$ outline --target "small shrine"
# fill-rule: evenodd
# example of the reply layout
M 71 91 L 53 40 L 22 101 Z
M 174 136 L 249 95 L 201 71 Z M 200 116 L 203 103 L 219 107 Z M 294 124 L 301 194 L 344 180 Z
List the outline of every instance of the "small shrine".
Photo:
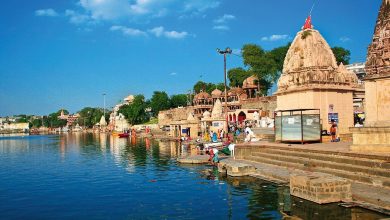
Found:
M 337 65 L 336 59 L 329 45 L 321 35 L 319 31 L 314 29 L 309 16 L 306 20 L 302 30 L 298 32 L 286 55 L 284 62 L 283 71 L 278 82 L 278 89 L 275 94 L 277 97 L 277 110 L 281 111 L 295 109 L 320 109 L 320 117 L 322 121 L 322 130 L 328 130 L 332 121 L 338 123 L 339 134 L 350 134 L 349 127 L 353 127 L 354 123 L 353 98 L 353 92 L 358 89 L 357 76 L 345 69 L 343 64 Z

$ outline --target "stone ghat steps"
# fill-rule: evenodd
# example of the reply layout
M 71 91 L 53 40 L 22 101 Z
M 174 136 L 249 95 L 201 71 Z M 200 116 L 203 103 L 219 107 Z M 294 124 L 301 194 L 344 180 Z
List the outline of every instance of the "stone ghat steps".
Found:
M 320 153 L 312 152 L 308 153 L 306 152 L 287 150 L 283 149 L 267 148 L 257 148 L 252 152 L 260 152 L 284 156 L 300 157 L 308 159 L 312 159 L 330 162 L 346 164 L 365 167 L 374 168 L 381 168 L 386 170 L 390 170 L 390 161 L 383 160 L 379 159 L 370 159 L 359 157 L 346 156 L 335 154 L 326 154 L 319 152 Z M 390 178 L 390 173 L 389 176 Z
M 343 167 L 343 164 L 331 163 L 325 163 L 317 160 L 315 161 L 308 162 L 308 159 L 304 158 L 292 157 L 288 157 L 270 154 L 256 152 L 244 159 L 256 162 L 297 169 L 314 172 L 319 172 L 326 173 L 363 183 L 373 185 L 385 187 L 390 187 L 390 176 L 382 176 L 372 175 L 362 172 L 354 172 L 347 169 L 339 169 Z M 381 174 L 387 174 L 386 172 Z
M 262 152 L 254 152 L 251 156 L 262 157 L 275 160 L 284 161 L 302 164 L 306 167 L 321 167 L 334 169 L 341 170 L 358 173 L 367 174 L 371 176 L 375 176 L 387 178 L 390 180 L 390 171 L 389 169 L 369 167 L 365 166 L 354 165 L 329 161 L 309 158 L 300 157 L 292 156 L 287 156 L 283 155 L 266 153 Z
M 344 156 L 363 159 L 380 160 L 390 163 L 390 156 L 388 155 L 368 154 L 364 154 L 349 152 L 340 152 L 328 150 L 313 149 L 307 148 L 303 148 L 291 146 L 292 147 L 285 147 L 276 145 L 272 145 L 262 144 L 264 145 L 260 145 L 253 148 L 254 151 L 258 150 L 269 149 L 277 149 L 292 152 L 316 153 L 320 154 L 336 156 L 334 155 L 343 156 Z M 297 145 L 300 146 L 302 145 Z

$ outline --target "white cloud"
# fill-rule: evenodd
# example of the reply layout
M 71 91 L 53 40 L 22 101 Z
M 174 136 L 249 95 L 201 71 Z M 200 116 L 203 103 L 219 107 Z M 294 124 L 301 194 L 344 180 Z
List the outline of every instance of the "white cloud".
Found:
M 50 8 L 46 9 L 40 9 L 35 11 L 35 15 L 38 16 L 44 16 L 53 17 L 58 16 L 58 13 L 53 9 Z
M 163 36 L 167 38 L 174 39 L 181 39 L 187 37 L 189 35 L 188 32 L 182 31 L 184 32 L 170 31 L 166 31 L 164 27 L 160 26 L 152 29 L 148 30 L 148 32 L 156 36 L 156 37 L 160 37 Z
M 288 40 L 290 38 L 289 35 L 272 35 L 268 37 L 262 37 L 261 40 L 264 41 L 273 41 Z
M 175 72 L 173 72 L 168 75 L 173 76 L 177 75 L 177 73 Z
M 164 27 L 160 26 L 161 27 L 156 27 L 148 31 L 153 34 L 157 37 L 159 37 L 163 35 L 164 33 Z
M 93 19 L 98 20 L 102 19 L 103 20 L 114 20 L 124 16 L 128 16 L 131 15 L 131 11 L 132 11 L 130 3 L 128 0 L 80 0 L 78 4 L 86 10 L 86 11 Z
M 351 40 L 349 37 L 344 36 L 339 39 L 341 42 L 347 42 Z
M 236 17 L 233 15 L 228 14 L 224 14 L 224 15 L 214 20 L 213 22 L 219 24 L 224 23 L 230 20 L 234 20 Z
M 168 38 L 176 39 L 180 39 L 184 38 L 188 36 L 188 33 L 184 31 L 185 32 L 170 31 L 166 31 L 165 33 L 164 31 L 164 35 Z
M 86 15 L 82 14 L 80 14 L 72 10 L 66 10 L 65 12 L 65 16 L 69 17 L 69 22 L 75 24 L 81 24 L 88 23 L 92 23 L 92 21 L 90 17 Z
M 214 28 L 213 29 L 215 30 L 226 31 L 231 29 L 226 25 L 217 25 L 212 27 Z
M 187 1 L 179 0 L 126 0 L 79 0 L 78 5 L 82 7 L 87 15 L 96 20 L 116 20 L 120 19 L 135 20 L 140 19 L 144 20 L 165 16 L 171 13 L 175 13 L 180 15 L 197 13 L 200 14 L 209 9 L 215 8 L 219 6 L 220 2 L 216 0 L 185 0 Z
M 184 4 L 184 10 L 187 11 L 203 12 L 209 9 L 211 9 L 219 7 L 220 3 L 219 1 L 215 0 L 187 0 Z
M 112 31 L 119 31 L 123 33 L 124 35 L 129 36 L 145 36 L 146 38 L 147 34 L 147 33 L 141 30 L 122 26 L 113 26 L 109 29 Z

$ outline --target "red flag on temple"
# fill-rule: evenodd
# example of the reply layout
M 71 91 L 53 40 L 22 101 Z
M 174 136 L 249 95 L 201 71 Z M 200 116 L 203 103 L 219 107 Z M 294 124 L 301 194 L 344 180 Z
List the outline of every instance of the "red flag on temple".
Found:
M 310 29 L 312 29 L 311 15 L 310 15 L 306 18 L 305 23 L 303 27 L 303 30 Z

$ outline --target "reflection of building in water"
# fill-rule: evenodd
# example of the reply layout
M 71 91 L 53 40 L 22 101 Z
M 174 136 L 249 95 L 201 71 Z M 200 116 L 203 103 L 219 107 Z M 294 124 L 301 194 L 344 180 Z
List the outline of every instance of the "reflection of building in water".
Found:
M 111 154 L 114 158 L 115 162 L 119 163 L 123 160 L 121 156 L 122 152 L 126 146 L 127 138 L 122 138 L 116 137 L 111 135 L 110 138 L 110 150 Z
M 171 151 L 169 152 L 171 152 L 171 156 L 173 157 L 177 157 L 179 154 L 178 148 L 178 144 L 175 142 L 171 141 L 170 143 L 169 141 Z
M 107 134 L 105 133 L 99 133 L 99 138 L 100 148 L 103 154 L 105 154 L 107 145 Z
M 171 151 L 171 147 L 169 143 L 170 142 L 166 142 L 160 141 L 158 143 L 160 155 L 165 156 L 170 156 L 172 155 Z

